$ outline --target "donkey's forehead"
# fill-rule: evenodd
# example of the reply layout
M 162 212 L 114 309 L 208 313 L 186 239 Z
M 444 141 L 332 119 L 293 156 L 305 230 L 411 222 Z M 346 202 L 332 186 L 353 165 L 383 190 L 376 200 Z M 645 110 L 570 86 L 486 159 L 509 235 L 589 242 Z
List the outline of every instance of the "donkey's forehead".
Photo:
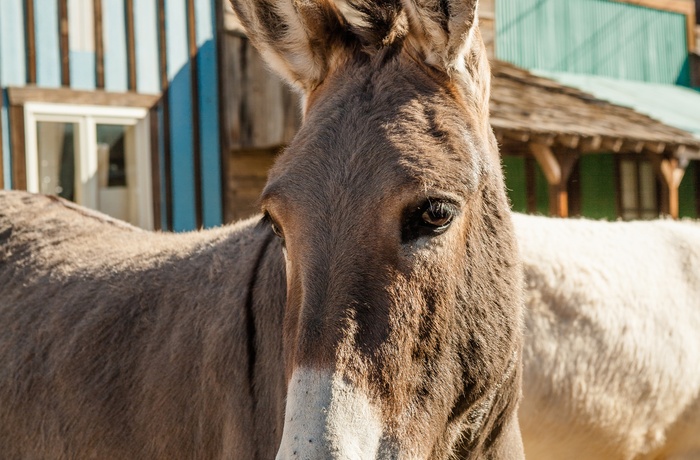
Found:
M 303 190 L 312 181 L 369 190 L 375 187 L 390 191 L 407 187 L 442 190 L 462 194 L 475 190 L 489 160 L 487 139 L 480 120 L 463 106 L 450 91 L 431 79 L 429 75 L 404 63 L 394 62 L 378 68 L 367 65 L 347 68 L 344 78 L 328 82 L 310 110 L 305 123 L 298 135 L 271 172 L 269 190 L 282 189 L 285 185 Z

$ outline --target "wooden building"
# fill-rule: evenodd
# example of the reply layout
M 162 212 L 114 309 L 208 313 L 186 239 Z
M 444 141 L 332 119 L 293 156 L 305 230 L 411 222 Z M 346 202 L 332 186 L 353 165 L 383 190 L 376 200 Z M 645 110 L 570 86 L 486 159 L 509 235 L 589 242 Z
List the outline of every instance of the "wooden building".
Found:
M 549 211 L 556 215 L 570 214 L 601 218 L 648 218 L 663 214 L 700 218 L 700 172 L 693 142 L 700 137 L 700 93 L 687 88 L 700 85 L 696 60 L 697 46 L 695 6 L 693 0 L 568 0 L 495 0 L 494 29 L 494 57 L 531 70 L 525 78 L 532 82 L 548 76 L 550 89 L 516 99 L 524 109 L 543 114 L 552 113 L 549 109 L 559 107 L 558 126 L 578 133 L 572 141 L 576 148 L 568 148 L 567 142 L 554 142 L 562 172 L 571 171 L 569 179 L 565 174 L 558 186 L 560 204 L 553 204 L 552 181 L 543 162 L 535 169 L 531 166 L 544 147 L 532 141 L 525 148 L 506 139 L 502 151 L 514 208 L 523 211 Z M 587 98 L 602 100 L 631 108 L 648 116 L 642 118 L 632 112 L 609 104 L 583 103 Z M 618 142 L 605 142 L 605 133 L 612 126 L 617 133 Z M 686 134 L 666 130 L 658 121 L 683 129 Z M 571 99 L 555 101 L 554 94 L 568 93 Z M 531 126 L 540 129 L 538 116 L 532 117 Z M 657 145 L 638 137 L 657 138 Z M 568 204 L 562 202 L 565 191 L 571 200 Z M 570 88 L 577 88 L 587 94 L 572 92 Z
M 0 88 L 2 95 L 0 142 L 0 187 L 57 194 L 148 228 L 182 230 L 222 224 L 220 96 L 218 37 L 221 26 L 221 0 L 1 0 L 0 5 Z

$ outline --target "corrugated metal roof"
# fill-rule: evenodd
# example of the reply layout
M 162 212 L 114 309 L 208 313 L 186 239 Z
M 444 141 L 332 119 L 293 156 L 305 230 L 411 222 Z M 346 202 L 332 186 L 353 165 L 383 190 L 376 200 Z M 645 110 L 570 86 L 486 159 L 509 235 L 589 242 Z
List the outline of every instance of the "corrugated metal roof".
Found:
M 596 97 L 618 105 L 629 107 L 671 126 L 690 132 L 696 137 L 700 139 L 700 92 L 679 86 L 662 84 L 620 80 L 597 76 L 554 72 L 532 71 L 535 73 L 592 94 Z

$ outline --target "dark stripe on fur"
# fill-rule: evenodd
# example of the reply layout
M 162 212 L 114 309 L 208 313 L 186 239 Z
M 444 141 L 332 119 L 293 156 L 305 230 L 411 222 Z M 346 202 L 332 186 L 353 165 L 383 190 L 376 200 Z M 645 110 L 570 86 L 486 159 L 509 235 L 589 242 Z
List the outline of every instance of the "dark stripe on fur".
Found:
M 255 303 L 254 294 L 255 288 L 258 278 L 258 273 L 269 246 L 275 235 L 270 233 L 266 237 L 260 248 L 258 253 L 255 258 L 255 262 L 251 272 L 251 277 L 248 284 L 247 295 L 245 306 L 247 341 L 248 361 L 248 373 L 249 389 L 252 405 L 253 418 L 257 412 L 256 396 L 254 387 L 255 379 L 256 349 L 257 332 L 255 322 L 254 308 Z M 253 459 L 258 459 L 258 449 L 256 445 Z

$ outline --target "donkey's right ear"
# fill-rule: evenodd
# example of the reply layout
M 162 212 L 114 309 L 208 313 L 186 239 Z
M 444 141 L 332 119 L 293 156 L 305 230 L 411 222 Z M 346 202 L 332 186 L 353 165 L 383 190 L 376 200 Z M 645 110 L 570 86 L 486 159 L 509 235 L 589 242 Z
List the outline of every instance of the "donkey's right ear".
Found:
M 231 0 L 232 5 L 248 36 L 270 67 L 286 80 L 307 94 L 323 81 L 333 63 L 344 51 L 344 40 L 348 38 L 346 21 L 330 0 Z

